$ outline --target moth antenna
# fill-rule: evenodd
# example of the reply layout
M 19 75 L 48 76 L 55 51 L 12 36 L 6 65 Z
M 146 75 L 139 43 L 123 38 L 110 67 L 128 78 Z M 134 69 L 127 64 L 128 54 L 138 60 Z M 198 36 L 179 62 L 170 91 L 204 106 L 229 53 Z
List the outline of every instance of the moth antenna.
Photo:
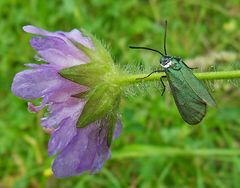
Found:
M 163 53 L 157 50 L 151 48 L 145 47 L 129 46 L 129 48 L 134 49 L 141 49 L 153 51 L 158 53 L 162 55 L 163 56 L 165 56 Z
M 164 51 L 166 57 L 167 55 L 166 44 L 167 30 L 167 20 L 165 20 L 165 25 L 164 38 Z

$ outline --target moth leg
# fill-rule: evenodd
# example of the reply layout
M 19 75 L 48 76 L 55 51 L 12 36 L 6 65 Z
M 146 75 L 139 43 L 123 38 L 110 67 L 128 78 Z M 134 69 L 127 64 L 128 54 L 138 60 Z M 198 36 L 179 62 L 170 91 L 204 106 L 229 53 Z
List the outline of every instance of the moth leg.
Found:
M 190 68 L 191 70 L 195 69 L 198 69 L 198 67 L 187 67 Z
M 152 72 L 146 76 L 141 78 L 136 78 L 136 80 L 143 79 L 144 79 L 155 73 L 162 72 L 166 72 L 163 70 L 156 70 Z
M 161 82 L 163 87 L 163 91 L 162 91 L 161 95 L 162 97 L 165 91 L 166 86 L 165 85 L 162 79 L 162 78 L 166 78 L 166 76 L 161 76 L 160 79 Z

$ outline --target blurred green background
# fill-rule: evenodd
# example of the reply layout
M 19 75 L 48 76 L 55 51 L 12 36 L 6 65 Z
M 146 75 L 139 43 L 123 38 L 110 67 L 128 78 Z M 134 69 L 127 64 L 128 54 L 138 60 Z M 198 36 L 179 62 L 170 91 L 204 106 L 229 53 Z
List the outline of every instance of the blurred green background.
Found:
M 199 126 L 190 126 L 183 122 L 176 108 L 168 87 L 164 96 L 160 97 L 160 91 L 153 88 L 149 93 L 147 88 L 142 88 L 142 92 L 125 97 L 121 105 L 121 110 L 124 128 L 121 135 L 114 143 L 112 147 L 113 154 L 112 159 L 106 162 L 103 168 L 98 174 L 90 175 L 86 173 L 78 177 L 73 177 L 65 179 L 57 179 L 50 175 L 49 168 L 53 159 L 47 157 L 47 144 L 49 136 L 43 132 L 39 124 L 40 114 L 33 114 L 28 112 L 26 107 L 27 102 L 15 97 L 10 91 L 11 83 L 15 74 L 24 69 L 23 63 L 34 62 L 34 51 L 29 44 L 30 35 L 22 32 L 22 26 L 32 24 L 52 31 L 59 30 L 68 31 L 74 28 L 84 28 L 95 34 L 108 44 L 117 63 L 123 67 L 138 66 L 145 68 L 143 72 L 148 73 L 151 68 L 158 66 L 158 55 L 148 52 L 128 50 L 129 45 L 147 46 L 161 50 L 163 42 L 163 30 L 162 23 L 166 18 L 169 22 L 167 44 L 169 54 L 178 55 L 193 62 L 203 70 L 230 70 L 239 68 L 240 34 L 240 0 L 215 0 L 211 1 L 173 0 L 166 1 L 148 0 L 128 0 L 124 1 L 108 0 L 91 0 L 87 1 L 61 0 L 50 1 L 32 0 L 28 1 L 16 0 L 0 0 L 0 6 L 0 152 L 0 187 L 32 188 L 47 187 L 51 188 L 60 187 L 66 188 L 71 187 L 132 187 L 152 188 L 159 187 L 196 187 L 200 188 L 209 187 L 240 187 L 240 100 L 239 81 L 216 81 L 207 83 L 218 104 L 217 109 L 210 108 L 206 117 Z M 225 52 L 224 61 L 220 59 L 209 62 L 212 58 L 211 52 L 217 55 Z M 199 56 L 203 62 L 195 60 Z M 205 62 L 209 66 L 202 68 Z

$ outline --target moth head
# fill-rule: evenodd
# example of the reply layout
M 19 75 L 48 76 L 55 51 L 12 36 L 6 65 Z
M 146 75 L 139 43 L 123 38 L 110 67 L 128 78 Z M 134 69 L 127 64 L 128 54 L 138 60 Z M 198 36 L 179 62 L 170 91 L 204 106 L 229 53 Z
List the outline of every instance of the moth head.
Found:
M 164 68 L 169 68 L 172 64 L 172 57 L 170 56 L 162 56 L 160 59 L 160 65 Z

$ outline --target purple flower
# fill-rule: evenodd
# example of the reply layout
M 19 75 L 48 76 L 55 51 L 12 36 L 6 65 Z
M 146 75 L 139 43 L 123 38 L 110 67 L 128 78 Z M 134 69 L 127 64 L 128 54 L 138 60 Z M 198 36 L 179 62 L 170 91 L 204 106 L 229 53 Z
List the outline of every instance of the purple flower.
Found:
M 37 112 L 46 106 L 48 107 L 49 115 L 41 119 L 41 123 L 44 128 L 51 130 L 51 138 L 48 145 L 48 152 L 50 157 L 55 154 L 59 154 L 54 161 L 52 168 L 55 176 L 62 177 L 77 175 L 85 171 L 96 172 L 101 168 L 103 164 L 110 156 L 110 145 L 108 136 L 114 139 L 119 135 L 121 128 L 121 123 L 116 119 L 112 128 L 106 125 L 110 124 L 109 114 L 103 112 L 96 121 L 90 123 L 82 128 L 77 128 L 77 124 L 80 116 L 85 107 L 89 102 L 91 98 L 78 98 L 73 96 L 91 90 L 87 85 L 76 83 L 60 76 L 59 72 L 64 69 L 85 64 L 90 63 L 91 57 L 77 46 L 81 46 L 94 54 L 97 50 L 95 45 L 91 38 L 85 36 L 79 31 L 75 29 L 69 32 L 51 32 L 32 26 L 26 26 L 22 29 L 29 33 L 39 35 L 32 38 L 30 42 L 31 46 L 38 52 L 37 59 L 47 62 L 43 64 L 25 64 L 30 68 L 15 75 L 12 86 L 12 92 L 16 95 L 24 99 L 35 99 L 42 98 L 42 102 L 38 107 L 29 102 L 28 109 L 33 112 Z

